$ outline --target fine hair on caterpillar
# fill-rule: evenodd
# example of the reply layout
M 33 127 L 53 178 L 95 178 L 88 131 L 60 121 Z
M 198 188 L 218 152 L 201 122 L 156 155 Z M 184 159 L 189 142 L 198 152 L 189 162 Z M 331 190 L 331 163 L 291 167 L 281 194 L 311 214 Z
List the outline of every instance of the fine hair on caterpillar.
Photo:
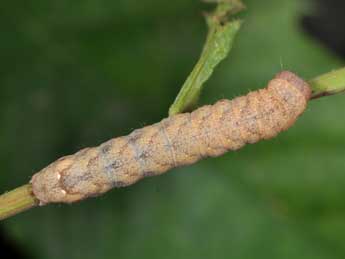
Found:
M 54 202 L 72 203 L 93 196 L 97 196 L 115 187 L 121 187 L 130 185 L 147 176 L 153 176 L 162 174 L 175 167 L 192 164 L 203 158 L 220 156 L 228 151 L 237 150 L 245 145 L 272 138 L 281 132 L 291 127 L 299 116 L 304 112 L 311 95 L 310 85 L 296 75 L 288 71 L 283 71 L 271 80 L 266 88 L 251 92 L 245 96 L 238 97 L 232 100 L 221 100 L 213 105 L 206 105 L 190 113 L 179 114 L 165 119 L 158 123 L 135 130 L 127 136 L 112 139 L 96 147 L 84 149 L 73 155 L 62 157 L 34 175 L 31 181 L 34 194 L 42 205 Z

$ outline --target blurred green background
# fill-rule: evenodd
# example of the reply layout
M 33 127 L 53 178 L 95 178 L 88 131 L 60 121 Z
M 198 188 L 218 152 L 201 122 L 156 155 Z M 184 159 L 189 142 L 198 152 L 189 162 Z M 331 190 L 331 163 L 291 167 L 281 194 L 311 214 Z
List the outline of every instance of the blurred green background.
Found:
M 130 187 L 114 190 L 101 197 L 87 200 L 74 205 L 53 205 L 34 209 L 2 222 L 0 226 L 6 239 L 23 258 L 83 258 L 189 258 L 296 258 L 343 258 L 345 254 L 345 122 L 344 118 L 345 96 L 338 95 L 312 102 L 306 113 L 292 129 L 275 139 L 246 147 L 240 151 L 215 159 L 208 159 L 190 167 L 176 169 L 163 176 L 146 179 Z M 49 1 L 37 0 L 33 1 L 8 1 L 1 4 L 0 16 L 0 191 L 7 191 L 28 182 L 33 174 L 60 156 L 76 152 L 83 147 L 97 145 L 113 137 L 129 133 L 132 129 L 156 122 L 164 118 L 180 87 L 199 56 L 207 31 L 201 12 L 211 7 L 196 0 L 159 1 L 155 0 L 99 0 Z M 221 98 L 231 98 L 261 87 L 281 69 L 290 69 L 307 79 L 344 65 L 343 61 L 303 32 L 299 24 L 300 17 L 312 9 L 308 1 L 292 0 L 243 0 L 248 8 L 243 16 L 245 22 L 229 58 L 218 68 L 203 93 L 201 103 L 212 103 Z

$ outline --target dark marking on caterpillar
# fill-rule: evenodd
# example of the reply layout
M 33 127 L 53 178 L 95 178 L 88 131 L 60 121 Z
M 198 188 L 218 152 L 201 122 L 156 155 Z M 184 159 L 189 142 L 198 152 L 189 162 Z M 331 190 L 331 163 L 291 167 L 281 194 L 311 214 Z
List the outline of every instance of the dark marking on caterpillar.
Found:
M 123 163 L 121 161 L 117 160 L 114 161 L 114 162 L 107 166 L 109 169 L 115 170 L 123 166 Z
M 109 144 L 107 144 L 102 147 L 100 148 L 102 149 L 100 149 L 103 154 L 106 154 L 110 152 L 108 151 L 110 151 L 112 146 Z
M 228 151 L 237 150 L 246 144 L 272 138 L 281 132 L 291 127 L 299 116 L 304 112 L 311 95 L 311 90 L 307 83 L 291 72 L 285 71 L 278 74 L 265 88 L 231 100 L 222 100 L 213 105 L 206 105 L 190 113 L 180 114 L 164 119 L 160 122 L 134 131 L 128 136 L 115 138 L 97 147 L 84 149 L 73 155 L 64 157 L 51 164 L 33 176 L 31 181 L 34 195 L 40 200 L 41 204 L 56 202 L 72 203 L 90 197 L 97 196 L 115 187 L 122 187 L 130 185 L 145 177 L 160 175 L 175 167 L 188 165 L 206 157 L 217 157 Z

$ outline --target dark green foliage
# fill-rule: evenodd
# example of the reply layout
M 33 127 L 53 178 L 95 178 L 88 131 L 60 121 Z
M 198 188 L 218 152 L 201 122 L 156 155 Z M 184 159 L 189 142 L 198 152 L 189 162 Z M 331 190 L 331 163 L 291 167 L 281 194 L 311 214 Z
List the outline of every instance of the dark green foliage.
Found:
M 72 206 L 50 206 L 33 209 L 1 223 L 9 235 L 36 258 L 122 258 L 289 258 L 342 258 L 345 253 L 343 244 L 345 237 L 345 163 L 345 122 L 343 118 L 344 96 L 340 95 L 311 103 L 309 110 L 292 129 L 274 140 L 247 147 L 243 150 L 217 159 L 210 159 L 193 166 L 174 170 L 166 175 L 145 180 L 131 187 L 113 191 L 102 197 L 88 200 Z M 206 30 L 201 11 L 205 7 L 197 1 L 120 0 L 60 1 L 45 1 L 39 0 L 22 3 L 7 1 L 0 10 L 1 45 L 0 80 L 0 179 L 2 192 L 28 182 L 32 174 L 60 156 L 74 152 L 83 147 L 96 145 L 112 137 L 128 133 L 134 128 L 158 121 L 165 116 L 181 85 L 197 60 L 203 44 Z M 229 59 L 218 68 L 202 94 L 201 104 L 210 103 L 224 97 L 229 98 L 266 85 L 266 81 L 282 68 L 291 69 L 307 79 L 340 66 L 340 62 L 301 32 L 297 24 L 298 17 L 302 12 L 301 0 L 247 0 L 245 20 Z

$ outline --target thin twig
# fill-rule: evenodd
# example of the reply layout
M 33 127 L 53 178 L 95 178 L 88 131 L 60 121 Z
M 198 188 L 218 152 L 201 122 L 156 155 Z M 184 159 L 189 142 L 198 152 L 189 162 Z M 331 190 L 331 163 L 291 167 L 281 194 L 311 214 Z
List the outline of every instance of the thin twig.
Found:
M 345 68 L 340 68 L 342 69 L 335 70 L 331 72 L 321 75 L 309 81 L 309 83 L 313 91 L 312 99 L 316 99 L 321 97 L 333 95 L 345 92 Z
M 32 192 L 32 188 L 31 184 L 27 184 L 15 189 L 0 196 L 0 220 L 2 220 L 24 211 L 34 207 L 38 205 L 38 200 L 37 200 Z

